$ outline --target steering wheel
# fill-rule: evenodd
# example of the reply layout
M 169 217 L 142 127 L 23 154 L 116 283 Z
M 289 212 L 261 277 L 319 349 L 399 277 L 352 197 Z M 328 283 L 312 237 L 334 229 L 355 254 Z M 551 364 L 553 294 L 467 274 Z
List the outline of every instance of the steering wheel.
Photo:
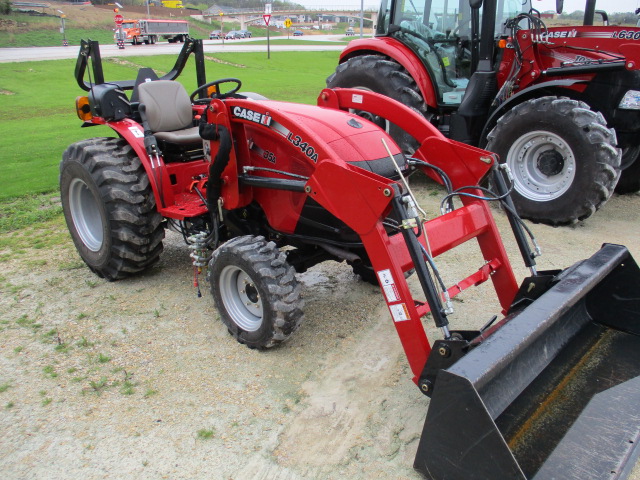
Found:
M 242 83 L 239 79 L 235 78 L 224 78 L 215 81 L 209 82 L 200 86 L 194 90 L 190 96 L 190 99 L 193 104 L 200 105 L 209 103 L 209 98 L 205 98 L 195 99 L 198 93 L 207 89 L 212 86 L 216 86 L 217 93 L 212 94 L 210 98 L 219 98 L 236 93 L 241 87 Z M 236 86 L 223 94 L 220 93 L 219 85 L 224 83 L 236 83 Z

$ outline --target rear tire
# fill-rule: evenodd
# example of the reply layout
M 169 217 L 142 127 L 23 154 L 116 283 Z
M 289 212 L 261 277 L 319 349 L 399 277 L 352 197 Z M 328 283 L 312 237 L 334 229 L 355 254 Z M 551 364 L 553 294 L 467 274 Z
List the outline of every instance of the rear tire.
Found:
M 234 238 L 216 249 L 209 264 L 208 276 L 214 301 L 224 324 L 239 343 L 245 344 L 251 348 L 265 349 L 273 347 L 287 340 L 300 324 L 303 317 L 302 309 L 304 304 L 300 294 L 301 288 L 296 280 L 294 268 L 287 263 L 285 254 L 279 251 L 273 242 L 267 242 L 264 237 L 247 235 Z
M 327 78 L 326 83 L 329 88 L 354 88 L 372 91 L 389 97 L 411 108 L 420 114 L 426 117 L 427 107 L 415 81 L 403 67 L 395 61 L 379 55 L 363 55 L 350 58 L 337 67 L 335 73 Z M 418 145 L 415 139 L 396 126 L 387 122 L 379 117 L 373 116 L 368 112 L 358 111 L 357 114 L 372 121 L 387 131 L 394 139 L 403 152 L 412 154 L 416 149 Z
M 164 237 L 163 219 L 156 209 L 155 199 L 146 173 L 140 161 L 126 141 L 114 138 L 94 138 L 75 143 L 66 149 L 60 167 L 60 185 L 62 206 L 67 225 L 79 254 L 92 271 L 98 275 L 111 281 L 121 279 L 144 270 L 156 263 L 163 249 L 162 241 Z
M 640 145 L 623 149 L 622 158 L 622 170 L 620 178 L 617 185 L 616 184 L 615 192 L 619 194 L 625 194 L 634 193 L 640 191 Z
M 616 138 L 614 130 L 606 128 L 606 122 L 601 114 L 591 111 L 586 103 L 565 98 L 543 97 L 521 103 L 502 116 L 487 137 L 486 149 L 498 153 L 501 162 L 509 164 L 514 180 L 513 201 L 519 214 L 524 218 L 551 225 L 562 225 L 573 224 L 590 216 L 610 198 L 620 175 L 620 152 L 616 147 Z

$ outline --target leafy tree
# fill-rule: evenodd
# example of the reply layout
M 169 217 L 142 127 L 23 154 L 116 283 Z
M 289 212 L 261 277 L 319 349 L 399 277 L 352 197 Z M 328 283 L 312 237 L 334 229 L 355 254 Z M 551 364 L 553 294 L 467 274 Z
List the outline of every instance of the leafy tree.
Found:
M 0 3 L 0 14 L 5 15 L 7 15 L 11 13 L 11 4 L 10 0 L 1 0 Z

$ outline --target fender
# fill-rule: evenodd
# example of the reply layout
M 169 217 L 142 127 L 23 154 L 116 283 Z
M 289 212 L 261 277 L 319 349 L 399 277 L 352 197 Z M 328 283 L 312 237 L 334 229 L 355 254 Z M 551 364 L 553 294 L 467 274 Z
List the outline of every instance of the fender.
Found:
M 163 183 L 169 186 L 169 174 L 166 170 L 165 165 L 161 156 L 159 166 L 154 169 L 144 146 L 144 128 L 138 123 L 128 118 L 126 118 L 120 121 L 108 122 L 99 117 L 93 117 L 91 123 L 94 125 L 105 125 L 111 128 L 117 135 L 125 140 L 132 148 L 137 156 L 140 160 L 151 183 L 154 196 L 158 209 L 162 214 L 162 206 L 167 205 L 171 205 L 174 201 L 171 189 L 164 189 L 161 196 L 159 185 Z M 167 177 L 162 179 L 158 177 L 158 171 L 162 172 L 162 175 Z
M 438 108 L 436 93 L 432 85 L 432 81 L 427 71 L 422 62 L 412 50 L 397 40 L 387 37 L 376 37 L 378 38 L 355 40 L 350 42 L 340 55 L 340 63 L 344 62 L 350 58 L 361 55 L 372 54 L 381 54 L 389 57 L 401 65 L 415 81 L 420 91 L 425 102 L 429 107 Z
M 529 99 L 535 97 L 545 96 L 549 94 L 540 95 L 540 92 L 546 89 L 564 88 L 568 88 L 578 84 L 587 84 L 589 80 L 573 79 L 557 80 L 541 83 L 525 88 L 512 96 L 491 113 L 482 131 L 480 138 L 480 148 L 486 147 L 486 136 L 497 122 L 498 118 L 516 105 Z

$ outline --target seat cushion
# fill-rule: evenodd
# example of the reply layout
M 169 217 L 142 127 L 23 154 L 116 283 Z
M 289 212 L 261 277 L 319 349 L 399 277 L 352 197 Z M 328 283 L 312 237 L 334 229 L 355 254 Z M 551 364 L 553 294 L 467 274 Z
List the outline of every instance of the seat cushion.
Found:
M 192 106 L 188 94 L 180 82 L 165 80 L 154 81 L 141 83 L 138 88 L 139 98 L 140 102 L 144 104 L 146 108 L 147 121 L 152 132 L 168 132 L 193 127 L 193 121 Z
M 173 131 L 167 131 L 157 132 L 154 134 L 157 139 L 170 143 L 183 145 L 197 143 L 201 143 L 202 139 L 199 134 L 199 127 L 192 127 L 190 128 Z

